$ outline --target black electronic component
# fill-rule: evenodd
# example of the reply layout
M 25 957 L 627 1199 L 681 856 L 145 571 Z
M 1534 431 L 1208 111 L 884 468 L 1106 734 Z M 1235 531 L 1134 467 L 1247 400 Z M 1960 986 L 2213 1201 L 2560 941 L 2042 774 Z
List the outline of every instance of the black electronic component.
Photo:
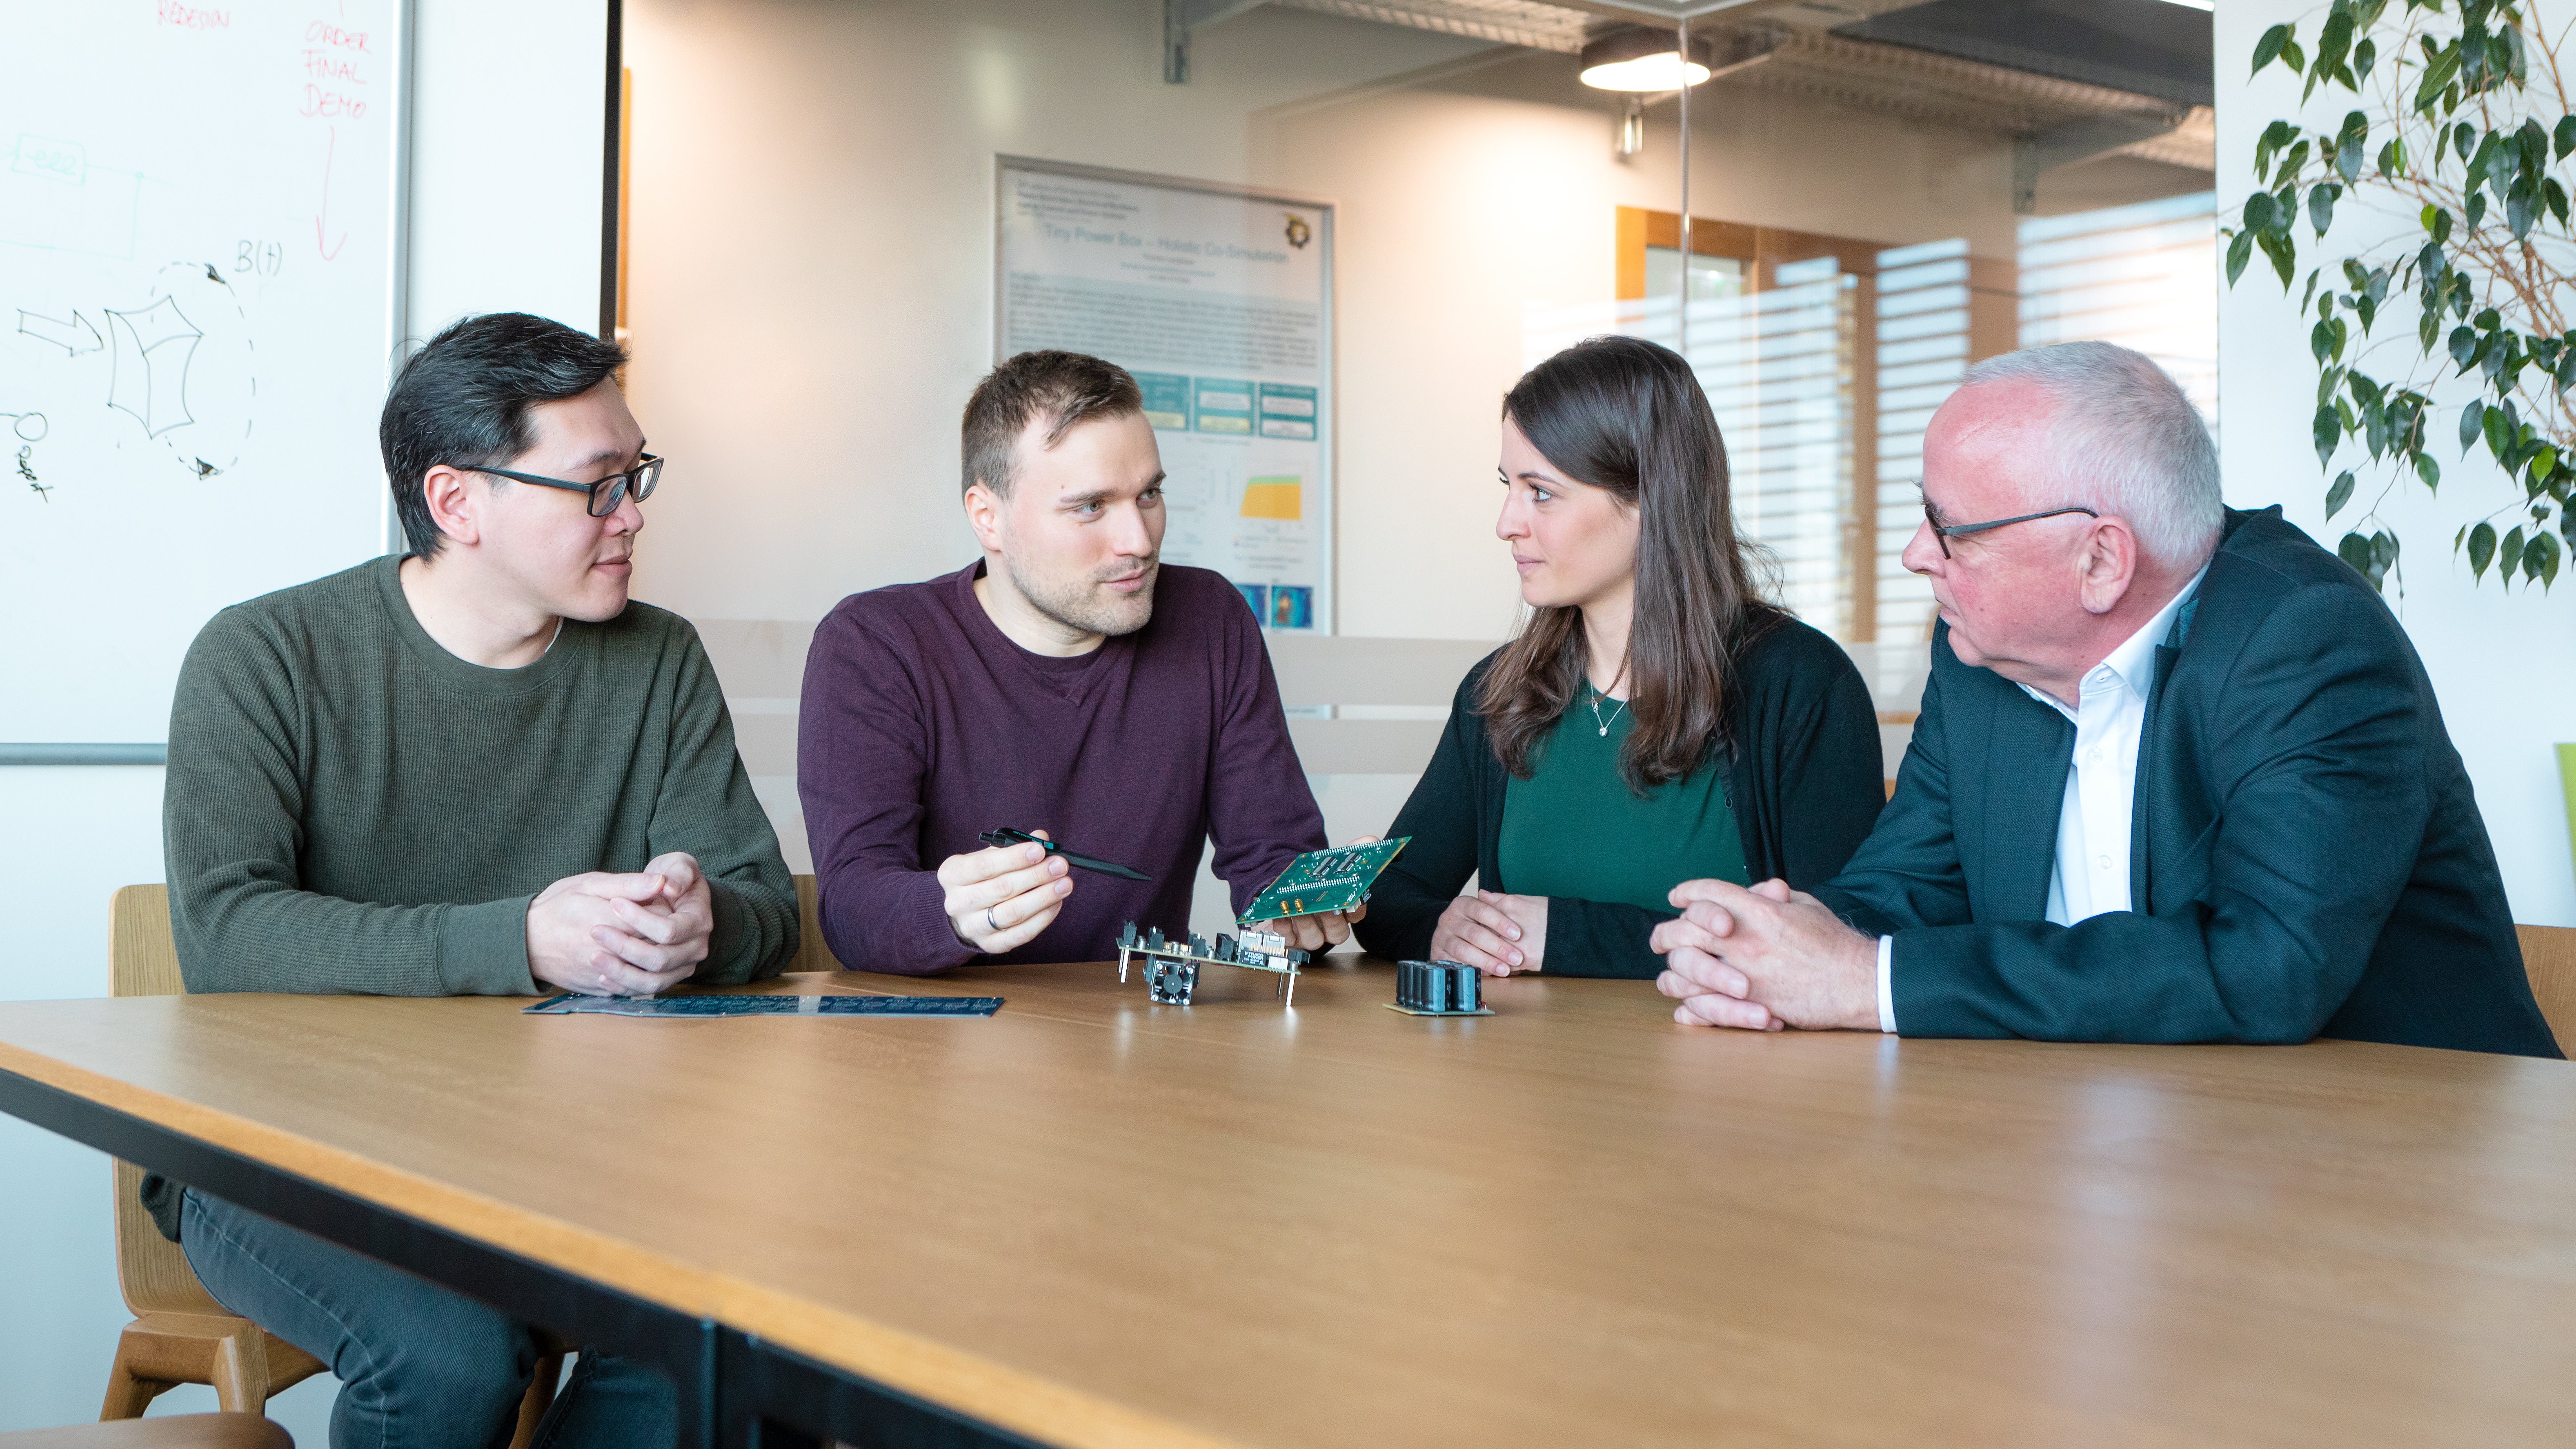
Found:
M 1246 931 L 1241 938 L 1220 933 L 1212 940 L 1192 932 L 1176 940 L 1167 939 L 1158 926 L 1140 933 L 1134 921 L 1126 921 L 1117 938 L 1120 979 L 1124 983 L 1132 960 L 1142 957 L 1151 1000 L 1163 1004 L 1190 1005 L 1201 964 L 1224 965 L 1279 975 L 1278 991 L 1284 1004 L 1293 1005 L 1294 982 L 1300 967 L 1311 960 L 1310 952 L 1290 948 L 1285 937 L 1274 932 Z
M 1398 962 L 1398 999 L 1389 1008 L 1412 1015 L 1439 1016 L 1493 1015 L 1481 1002 L 1481 975 L 1474 967 L 1457 962 L 1409 960 Z

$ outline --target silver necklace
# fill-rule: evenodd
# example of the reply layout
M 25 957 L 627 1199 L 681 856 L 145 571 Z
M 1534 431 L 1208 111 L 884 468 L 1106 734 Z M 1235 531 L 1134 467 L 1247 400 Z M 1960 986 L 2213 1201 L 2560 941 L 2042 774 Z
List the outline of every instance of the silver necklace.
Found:
M 1596 720 L 1597 732 L 1600 736 L 1606 737 L 1610 722 L 1615 721 L 1628 703 L 1625 699 L 1617 701 L 1616 706 L 1606 719 L 1598 708 L 1600 698 L 1603 697 L 1600 691 L 1587 685 L 1587 701 Z

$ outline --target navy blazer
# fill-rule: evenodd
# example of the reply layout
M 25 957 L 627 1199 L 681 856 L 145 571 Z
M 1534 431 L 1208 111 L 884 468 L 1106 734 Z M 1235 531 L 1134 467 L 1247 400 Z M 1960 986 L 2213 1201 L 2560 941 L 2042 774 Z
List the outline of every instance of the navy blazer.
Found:
M 1960 663 L 1940 628 L 1918 722 L 1891 803 L 1847 869 L 1815 894 L 1862 931 L 1894 935 L 1891 978 L 1896 1024 L 1905 1035 L 2119 1042 L 2298 1042 L 2322 1036 L 2557 1058 L 2560 1054 L 2530 991 L 2490 842 L 2427 676 L 2398 620 L 2362 578 L 2273 509 L 2228 515 L 2220 548 L 2157 658 L 2140 750 L 2131 839 L 2132 908 L 2061 927 L 2043 919 L 2075 726 L 1998 674 Z

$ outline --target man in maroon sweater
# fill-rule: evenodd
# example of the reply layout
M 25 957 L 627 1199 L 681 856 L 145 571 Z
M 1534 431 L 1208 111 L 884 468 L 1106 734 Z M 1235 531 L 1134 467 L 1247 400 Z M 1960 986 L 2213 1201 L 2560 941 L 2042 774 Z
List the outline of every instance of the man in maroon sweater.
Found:
M 958 573 L 847 597 L 818 628 L 807 663 L 800 722 L 799 786 L 817 871 L 823 936 L 850 969 L 919 974 L 983 959 L 1042 963 L 1110 958 L 1121 922 L 1185 933 L 1204 840 L 1239 912 L 1296 854 L 1325 846 L 1321 817 L 1292 746 L 1260 629 L 1241 595 L 1217 573 L 1158 563 L 1165 522 L 1159 452 L 1134 379 L 1117 366 L 1075 353 L 1031 351 L 1008 360 L 978 386 L 964 414 L 965 509 L 984 557 Z M 1073 851 L 1135 868 L 1147 882 L 1076 870 L 1035 844 L 983 847 L 979 833 L 1004 826 L 1044 831 Z M 1292 918 L 1276 927 L 1309 950 L 1347 939 L 1348 921 L 1328 915 Z

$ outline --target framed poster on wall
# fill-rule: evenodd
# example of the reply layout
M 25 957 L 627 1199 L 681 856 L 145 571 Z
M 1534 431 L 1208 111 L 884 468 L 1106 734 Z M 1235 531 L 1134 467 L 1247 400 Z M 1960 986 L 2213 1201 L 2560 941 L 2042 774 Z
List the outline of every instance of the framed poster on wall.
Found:
M 1209 183 L 1003 156 L 997 158 L 995 360 L 1048 347 L 1088 353 L 1117 363 L 1136 375 L 1166 470 L 1166 561 L 1216 570 L 1236 584 L 1267 628 L 1326 632 L 1333 628 L 1331 339 L 1333 207 L 1322 201 Z

